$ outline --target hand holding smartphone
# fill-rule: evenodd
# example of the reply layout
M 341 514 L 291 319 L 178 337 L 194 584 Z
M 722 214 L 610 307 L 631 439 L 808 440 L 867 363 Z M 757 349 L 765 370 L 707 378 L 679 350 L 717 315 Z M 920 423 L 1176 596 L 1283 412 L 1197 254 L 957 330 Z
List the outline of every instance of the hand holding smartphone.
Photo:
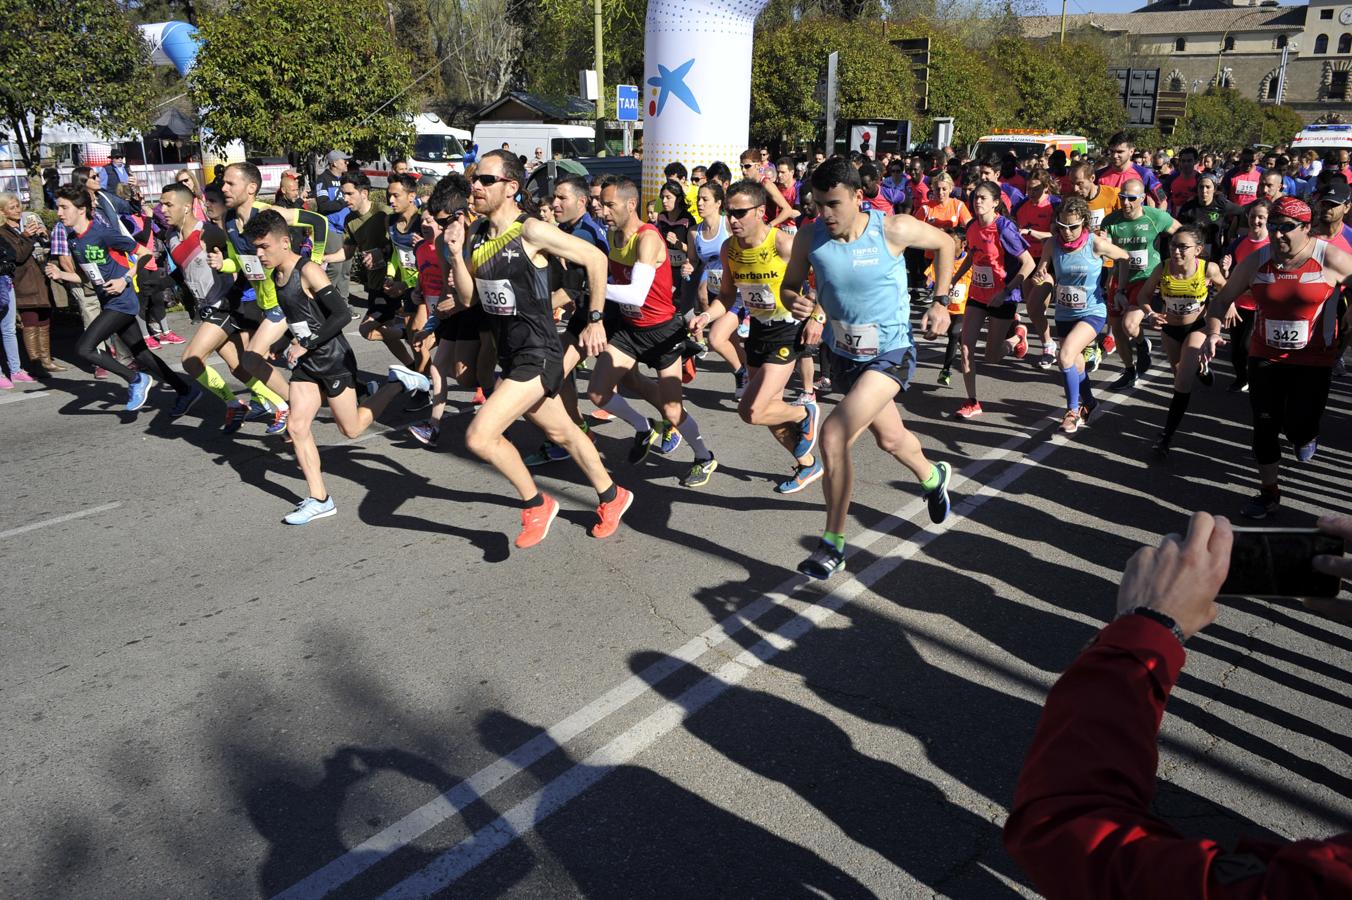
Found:
M 1327 557 L 1340 562 L 1345 552 L 1345 539 L 1352 530 L 1352 521 L 1330 517 L 1320 522 L 1347 523 L 1344 533 L 1332 527 L 1318 528 L 1233 528 L 1234 539 L 1227 576 L 1219 592 L 1221 596 L 1241 596 L 1271 598 L 1336 598 L 1341 590 L 1342 578 L 1337 566 L 1322 565 L 1316 569 L 1315 557 Z

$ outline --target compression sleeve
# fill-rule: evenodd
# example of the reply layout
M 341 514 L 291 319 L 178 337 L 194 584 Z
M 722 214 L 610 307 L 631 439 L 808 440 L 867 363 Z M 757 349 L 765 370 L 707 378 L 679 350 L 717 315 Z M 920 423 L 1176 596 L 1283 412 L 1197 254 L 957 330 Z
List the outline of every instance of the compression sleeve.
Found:
M 311 260 L 322 265 L 328 234 L 328 221 L 323 215 L 306 209 L 297 209 L 297 227 L 304 228 L 310 231 L 312 243 Z
M 343 329 L 351 320 L 351 313 L 347 304 L 332 285 L 327 285 L 314 294 L 314 299 L 324 311 L 326 316 L 324 323 L 314 338 L 314 343 L 318 345 L 330 340 L 339 335 Z
M 637 263 L 632 268 L 631 283 L 625 285 L 611 284 L 606 284 L 606 299 L 628 306 L 642 306 L 655 279 L 656 271 L 655 267 L 649 264 Z

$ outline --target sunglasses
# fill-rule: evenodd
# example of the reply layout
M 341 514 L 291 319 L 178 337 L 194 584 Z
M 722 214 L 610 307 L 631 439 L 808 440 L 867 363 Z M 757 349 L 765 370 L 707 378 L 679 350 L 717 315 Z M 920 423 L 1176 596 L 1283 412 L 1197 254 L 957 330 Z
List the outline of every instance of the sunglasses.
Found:
M 183 178 L 185 179 L 178 179 L 178 183 L 184 185 L 191 186 L 192 184 L 191 179 Z
M 1057 220 L 1056 225 L 1061 228 L 1068 231 L 1076 230 L 1082 227 L 1084 223 L 1083 222 L 1067 223 Z
M 1267 227 L 1268 233 L 1276 233 L 1286 235 L 1301 227 L 1306 223 L 1294 222 L 1284 222 L 1282 223 L 1269 223 Z
M 1127 202 L 1138 202 L 1143 199 L 1143 195 L 1127 194 L 1120 194 L 1120 200 Z
M 1198 245 L 1183 245 L 1173 244 L 1170 248 L 1172 252 L 1185 253 L 1189 251 L 1198 249 Z
M 740 220 L 748 213 L 755 209 L 760 208 L 759 206 L 752 206 L 754 207 L 737 208 L 727 207 L 725 211 L 727 215 L 734 219 Z
M 500 182 L 511 180 L 504 176 L 500 176 L 489 174 L 476 174 L 472 180 L 476 183 L 483 186 L 488 187 Z

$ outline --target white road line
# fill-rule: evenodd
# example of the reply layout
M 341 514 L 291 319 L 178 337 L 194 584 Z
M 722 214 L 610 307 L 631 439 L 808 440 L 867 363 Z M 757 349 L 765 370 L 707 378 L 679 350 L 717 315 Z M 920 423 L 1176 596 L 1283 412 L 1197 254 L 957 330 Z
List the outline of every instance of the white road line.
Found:
M 0 532 L 0 540 L 42 528 L 86 517 L 114 509 L 122 505 L 120 501 L 97 506 Z
M 39 398 L 49 396 L 51 392 L 40 390 L 35 391 L 31 391 L 0 397 L 0 405 L 21 402 L 26 400 Z
M 539 760 L 652 689 L 652 687 L 745 628 L 776 606 L 783 606 L 790 594 L 808 581 L 804 576 L 795 575 L 670 653 L 666 659 L 630 677 L 526 743 L 492 763 L 279 894 L 273 900 L 310 900 L 327 895 L 455 815 Z M 866 587 L 859 581 L 878 569 L 875 580 L 890 571 L 952 524 L 954 515 L 941 526 L 931 526 L 913 542 L 903 542 L 893 553 L 909 551 L 907 557 L 884 556 L 854 579 L 845 581 L 808 610 L 821 607 L 823 619 Z M 1039 441 L 1055 427 L 1053 423 L 1034 432 L 1017 434 L 986 456 L 963 465 L 961 476 L 955 471 L 950 491 L 972 480 L 990 466 L 1010 457 L 1025 444 Z M 925 500 L 916 498 L 847 544 L 848 557 L 865 549 L 924 511 Z M 1067 441 L 1058 434 L 1024 458 L 994 483 L 995 493 Z M 984 487 L 953 511 L 964 516 L 990 497 L 972 503 L 988 489 Z M 1102 415 L 1125 395 L 1118 394 L 1101 400 L 1098 415 Z M 594 782 L 593 778 L 577 789 L 573 797 Z M 490 828 L 492 824 L 471 839 L 477 841 Z

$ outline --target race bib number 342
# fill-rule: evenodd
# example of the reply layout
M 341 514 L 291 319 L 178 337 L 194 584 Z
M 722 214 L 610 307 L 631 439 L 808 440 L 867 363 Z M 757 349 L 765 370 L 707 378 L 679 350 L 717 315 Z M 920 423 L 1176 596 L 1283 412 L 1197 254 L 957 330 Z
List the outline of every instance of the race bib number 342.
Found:
M 1265 339 L 1267 344 L 1274 349 L 1289 350 L 1299 350 L 1305 348 L 1309 341 L 1309 323 L 1302 320 L 1291 321 L 1265 320 Z

